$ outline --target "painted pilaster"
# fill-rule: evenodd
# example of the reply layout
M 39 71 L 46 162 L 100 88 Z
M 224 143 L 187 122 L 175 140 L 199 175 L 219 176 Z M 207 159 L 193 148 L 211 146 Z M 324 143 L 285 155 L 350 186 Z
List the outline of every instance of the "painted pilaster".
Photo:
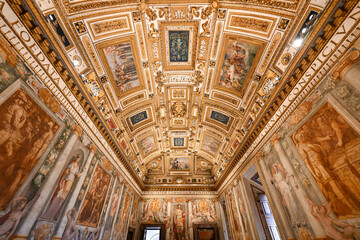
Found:
M 111 235 L 110 239 L 112 239 L 114 231 L 113 231 L 115 227 L 117 216 L 119 214 L 121 203 L 122 205 L 123 198 L 122 200 L 124 189 L 125 191 L 125 181 L 122 181 L 121 184 L 120 197 L 116 212 L 114 216 L 114 217 L 111 229 Z
M 282 201 L 282 200 L 277 192 L 273 192 L 277 190 L 275 190 L 274 186 L 271 185 L 271 181 L 272 181 L 267 173 L 267 169 L 265 165 L 264 160 L 260 158 L 262 158 L 262 154 L 258 155 L 258 161 L 261 172 L 264 179 L 264 184 L 266 184 L 270 196 L 269 196 L 273 203 L 272 206 L 274 209 L 278 218 L 279 223 L 278 221 L 277 223 L 279 231 L 282 231 L 285 236 L 286 239 L 295 239 L 295 237 L 288 219 L 286 213 L 283 208 L 278 204 L 283 202 Z
M 190 240 L 193 240 L 193 228 L 191 218 L 192 220 L 192 199 L 188 199 L 187 204 L 188 202 L 188 208 L 189 224 L 189 228 Z
M 72 208 L 75 204 L 77 198 L 82 186 L 82 184 L 86 176 L 86 172 L 87 172 L 96 151 L 96 147 L 93 143 L 90 146 L 90 151 L 85 163 L 83 170 L 82 168 L 82 173 L 78 181 L 77 182 L 75 187 L 72 192 L 71 196 L 67 205 L 66 206 L 65 212 L 66 212 Z M 64 215 L 60 221 L 58 228 L 56 232 L 55 236 L 62 236 L 62 234 L 65 228 L 67 221 L 66 215 Z
M 239 179 L 236 186 L 239 190 L 239 195 L 237 199 L 237 201 L 241 201 L 243 202 L 241 203 L 239 202 L 239 209 L 241 214 L 243 214 L 243 216 L 245 223 L 245 228 L 247 228 L 248 233 L 251 235 L 252 239 L 256 239 L 257 237 L 256 231 L 251 223 L 250 211 L 247 204 L 246 203 L 245 199 L 245 195 L 243 187 L 240 179 Z M 242 210 L 240 209 L 243 208 Z M 242 204 L 242 207 L 241 205 Z
M 246 235 L 245 235 L 247 231 L 246 231 L 245 227 L 245 223 L 244 223 L 242 218 L 241 215 L 240 208 L 238 203 L 238 199 L 240 199 L 240 196 L 238 196 L 237 191 L 235 189 L 237 182 L 235 182 L 233 187 L 232 185 L 232 190 L 234 198 L 234 202 L 236 210 L 236 214 L 238 215 L 238 219 L 239 219 L 242 231 L 243 238 L 246 239 Z
M 289 176 L 294 176 L 289 178 L 289 182 L 301 206 L 300 206 L 303 210 L 312 229 L 317 237 L 321 237 L 326 236 L 321 225 L 311 214 L 311 210 L 309 205 L 307 201 L 307 195 L 300 182 L 286 153 L 279 141 L 279 137 L 276 133 L 272 139 L 272 144 L 276 151 L 279 157 L 279 159 L 284 168 L 288 172 Z
M 63 150 L 61 154 L 55 163 L 52 171 L 47 180 L 44 184 L 41 190 L 39 198 L 36 202 L 27 216 L 22 221 L 27 224 L 21 224 L 21 227 L 18 229 L 17 234 L 26 236 L 30 233 L 31 229 L 49 198 L 55 185 L 57 180 L 62 172 L 58 169 L 63 169 L 65 165 L 73 147 L 78 137 L 78 133 L 77 131 L 69 137 L 66 145 Z

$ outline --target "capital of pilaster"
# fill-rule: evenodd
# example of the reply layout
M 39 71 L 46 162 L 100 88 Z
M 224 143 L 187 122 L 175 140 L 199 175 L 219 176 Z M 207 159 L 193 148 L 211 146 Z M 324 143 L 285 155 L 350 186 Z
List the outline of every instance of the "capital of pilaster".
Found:
M 257 161 L 260 161 L 263 157 L 264 155 L 262 151 L 260 151 L 256 156 Z
M 73 124 L 72 127 L 72 131 L 76 134 L 79 139 L 81 138 L 83 132 L 82 131 L 81 127 L 76 124 Z
M 279 142 L 280 137 L 279 136 L 279 135 L 275 133 L 271 139 L 271 143 L 273 147 L 277 142 Z
M 89 145 L 89 147 L 90 151 L 94 153 L 96 153 L 97 149 L 96 145 L 92 143 Z

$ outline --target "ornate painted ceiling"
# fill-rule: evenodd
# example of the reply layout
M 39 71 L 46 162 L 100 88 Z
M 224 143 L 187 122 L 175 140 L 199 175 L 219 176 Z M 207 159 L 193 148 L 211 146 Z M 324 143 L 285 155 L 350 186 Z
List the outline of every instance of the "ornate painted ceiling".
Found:
M 295 0 L 175 1 L 153 0 L 139 2 L 131 0 L 116 1 L 110 0 L 36 0 L 34 4 L 29 1 L 28 6 L 47 28 L 49 37 L 63 59 L 68 62 L 74 73 L 73 81 L 84 97 L 90 118 L 96 119 L 99 133 L 116 154 L 118 163 L 123 164 L 142 189 L 217 189 L 230 170 L 234 167 L 264 125 L 262 121 L 272 115 L 286 83 L 284 76 L 292 72 L 300 58 L 300 50 L 314 39 L 320 16 L 329 12 L 333 6 L 327 6 L 327 0 Z

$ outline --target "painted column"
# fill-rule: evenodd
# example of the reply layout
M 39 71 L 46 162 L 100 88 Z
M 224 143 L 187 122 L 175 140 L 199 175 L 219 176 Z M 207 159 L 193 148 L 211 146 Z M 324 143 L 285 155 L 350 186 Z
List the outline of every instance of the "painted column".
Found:
M 171 217 L 171 201 L 173 201 L 169 198 L 168 200 L 168 198 L 166 199 L 167 203 L 167 215 L 170 220 L 170 224 L 172 222 Z M 166 229 L 166 239 L 170 239 L 171 224 L 168 225 L 170 225 L 168 229 Z
M 115 225 L 116 227 L 117 217 L 119 213 L 120 215 L 120 208 L 123 203 L 122 204 L 123 198 L 122 200 L 123 194 L 123 193 L 125 190 L 126 185 L 124 179 L 121 183 L 120 197 L 116 212 L 115 213 L 111 229 L 110 239 L 114 238 L 113 237 L 114 231 Z
M 309 204 L 307 200 L 308 197 L 300 182 L 297 177 L 297 175 L 294 171 L 293 167 L 285 151 L 279 141 L 279 137 L 276 133 L 272 139 L 272 144 L 278 154 L 280 161 L 284 168 L 289 174 L 289 182 L 306 216 L 308 220 L 309 224 L 317 237 L 321 237 L 326 236 L 326 234 L 323 229 L 321 225 L 311 214 L 311 210 Z M 290 178 L 291 175 L 294 178 Z
M 271 205 L 274 209 L 279 222 L 277 222 L 278 227 L 279 231 L 282 231 L 285 236 L 286 239 L 291 239 L 289 238 L 295 239 L 295 237 L 288 219 L 284 209 L 279 205 L 282 204 L 282 200 L 277 192 L 274 192 L 275 188 L 271 183 L 272 181 L 267 173 L 267 169 L 265 165 L 264 160 L 261 158 L 263 157 L 262 152 L 256 157 L 258 157 L 258 161 L 260 169 L 264 178 L 264 184 L 268 184 L 267 188 L 270 194 L 269 198 L 274 204 Z
M 238 200 L 239 198 L 241 202 L 241 198 L 240 196 L 236 196 L 238 195 L 236 190 L 235 189 L 236 185 L 237 187 L 237 181 L 236 179 L 233 186 L 232 184 L 232 190 L 234 198 L 234 202 L 236 210 L 236 215 L 238 215 L 238 219 L 240 222 L 241 227 L 242 231 L 243 238 L 246 239 L 246 234 L 247 232 L 245 228 L 245 224 L 241 216 L 240 208 L 238 202 Z
M 28 215 L 24 218 L 22 222 L 27 224 L 22 224 L 20 228 L 18 229 L 17 234 L 26 236 L 30 233 L 31 229 L 36 221 L 43 208 L 46 204 L 49 198 L 53 191 L 52 191 L 61 173 L 61 169 L 63 169 L 65 165 L 73 147 L 76 141 L 81 135 L 76 129 L 78 126 L 74 124 L 72 129 L 74 133 L 69 138 L 66 145 L 63 150 L 61 154 L 54 164 L 52 171 L 47 180 L 44 184 L 40 192 L 40 196 L 32 208 Z
M 86 174 L 96 151 L 96 147 L 94 144 L 90 144 L 90 152 L 85 162 L 85 164 L 82 170 L 82 173 L 76 184 L 76 185 L 71 194 L 71 196 L 65 209 L 65 213 L 69 210 L 75 205 L 76 201 L 77 198 L 82 186 L 82 184 L 86 176 Z M 62 236 L 64 230 L 67 222 L 67 218 L 66 215 L 63 215 L 55 235 L 53 236 Z
M 188 208 L 189 224 L 189 228 L 190 240 L 193 240 L 193 233 L 192 218 L 192 199 L 188 199 L 187 202 L 188 200 Z
M 249 233 L 252 237 L 252 239 L 256 239 L 257 237 L 256 231 L 251 223 L 250 211 L 247 204 L 246 205 L 245 195 L 241 180 L 239 177 L 236 188 L 237 187 L 239 191 L 238 201 L 242 201 L 240 202 L 239 203 L 239 209 L 241 214 L 242 214 L 245 226 L 245 229 L 247 229 L 248 235 Z M 240 209 L 243 208 L 242 210 Z
M 116 178 L 114 182 L 114 184 L 112 190 L 110 194 L 110 198 L 108 204 L 108 205 L 104 218 L 105 224 L 103 228 L 102 227 L 101 232 L 99 236 L 100 236 L 99 239 L 102 239 L 103 237 L 106 225 L 106 222 L 108 218 L 108 216 L 110 213 L 112 207 L 113 201 L 113 197 L 115 193 L 117 184 L 118 184 L 118 179 Z M 118 202 L 119 204 L 119 201 Z
M 219 203 L 220 207 L 219 205 L 220 214 L 219 214 L 220 216 L 222 228 L 223 234 L 225 240 L 229 240 L 229 236 L 228 234 L 226 222 L 226 218 L 223 207 L 220 205 L 223 203 Z

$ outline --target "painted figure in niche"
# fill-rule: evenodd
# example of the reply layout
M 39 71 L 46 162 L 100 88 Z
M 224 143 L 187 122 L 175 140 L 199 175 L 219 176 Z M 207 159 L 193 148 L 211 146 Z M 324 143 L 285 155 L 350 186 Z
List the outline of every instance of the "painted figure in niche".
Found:
M 124 196 L 123 204 L 121 210 L 122 211 L 118 213 L 118 221 L 115 227 L 115 229 L 113 235 L 113 239 L 124 239 L 126 227 L 128 227 L 126 225 L 128 217 L 131 200 L 131 196 L 127 191 Z
M 242 231 L 243 232 L 238 219 L 237 217 L 235 204 L 233 198 L 232 193 L 228 194 L 230 205 L 230 209 L 233 220 L 234 226 L 232 227 L 234 227 L 233 231 L 235 240 L 242 240 L 244 239 L 243 235 Z
M 318 110 L 306 123 L 295 132 L 292 138 L 301 156 L 305 162 L 327 200 L 332 203 L 333 209 L 337 216 L 347 216 L 349 217 L 360 214 L 360 186 L 359 182 L 360 178 L 360 156 L 359 152 L 360 146 L 360 136 L 335 110 L 328 102 L 323 107 Z
M 68 220 L 62 236 L 62 239 L 65 240 L 76 240 L 78 236 L 79 232 L 79 231 L 75 225 L 75 221 L 77 212 L 77 210 L 73 208 L 69 210 L 66 213 L 67 220 Z
M 185 230 L 186 226 L 185 221 L 185 217 L 187 213 L 185 213 L 182 209 L 181 204 L 177 204 L 177 206 L 175 210 L 174 211 L 173 222 L 174 220 L 173 225 L 174 235 L 176 240 L 184 240 L 185 238 Z
M 51 200 L 50 205 L 46 212 L 43 214 L 42 218 L 50 220 L 57 220 L 64 204 L 75 182 L 76 178 L 80 177 L 81 173 L 80 167 L 82 159 L 82 156 L 78 153 L 71 161 L 66 168 L 62 175 Z
M 111 207 L 109 216 L 111 224 L 115 216 L 117 204 L 118 204 L 119 198 L 120 188 L 117 188 L 115 193 L 113 194 Z
M 10 239 L 17 227 L 22 217 L 26 215 L 28 213 L 39 197 L 39 195 L 36 195 L 29 203 L 27 198 L 25 197 L 18 197 L 14 199 L 11 205 L 11 207 L 10 212 L 6 214 L 0 218 L 0 237 L 7 235 L 6 236 L 5 240 L 6 240 Z
M 0 201 L 0 210 L 5 210 L 13 197 L 25 180 L 50 143 L 59 127 L 59 125 L 43 110 L 39 107 L 35 101 L 31 99 L 24 90 L 18 89 L 15 93 L 10 96 L 6 101 L 1 104 L 0 109 L 0 169 L 4 169 L 3 173 L 0 177 L 0 189 L 7 189 L 6 193 L 1 196 Z
M 295 206 L 297 206 L 297 204 L 292 188 L 290 184 L 290 177 L 294 177 L 293 176 L 289 176 L 287 172 L 284 168 L 282 168 L 284 167 L 277 162 L 272 166 L 271 170 L 271 174 L 272 178 L 271 181 L 279 192 L 281 194 L 284 206 L 288 209 L 292 223 L 295 224 L 299 221 L 298 216 Z
M 117 233 L 118 231 L 118 236 L 122 238 L 124 235 L 126 231 L 129 212 L 131 201 L 131 196 L 129 193 L 125 193 L 124 202 L 120 215 L 120 220 L 118 224 Z M 117 237 L 116 239 L 118 239 Z
M 78 217 L 77 224 L 83 225 L 91 227 L 96 227 L 98 223 L 106 196 L 109 186 L 111 178 L 109 174 L 108 175 L 104 169 L 98 165 L 95 171 L 89 187 L 87 192 Z
M 349 224 L 330 217 L 331 209 L 331 202 L 329 202 L 326 206 L 314 204 L 309 198 L 308 201 L 310 206 L 311 212 L 311 213 L 315 218 L 315 219 L 321 223 L 324 229 L 328 236 L 335 240 L 351 240 L 355 238 L 358 239 L 360 238 L 360 233 L 355 227 L 355 226 Z
M 111 198 L 110 212 L 109 213 L 104 229 L 105 229 L 104 232 L 103 237 L 104 235 L 104 239 L 110 238 L 111 230 L 112 225 L 115 218 L 117 207 L 119 201 L 120 187 L 118 184 L 115 188 L 116 188 Z

